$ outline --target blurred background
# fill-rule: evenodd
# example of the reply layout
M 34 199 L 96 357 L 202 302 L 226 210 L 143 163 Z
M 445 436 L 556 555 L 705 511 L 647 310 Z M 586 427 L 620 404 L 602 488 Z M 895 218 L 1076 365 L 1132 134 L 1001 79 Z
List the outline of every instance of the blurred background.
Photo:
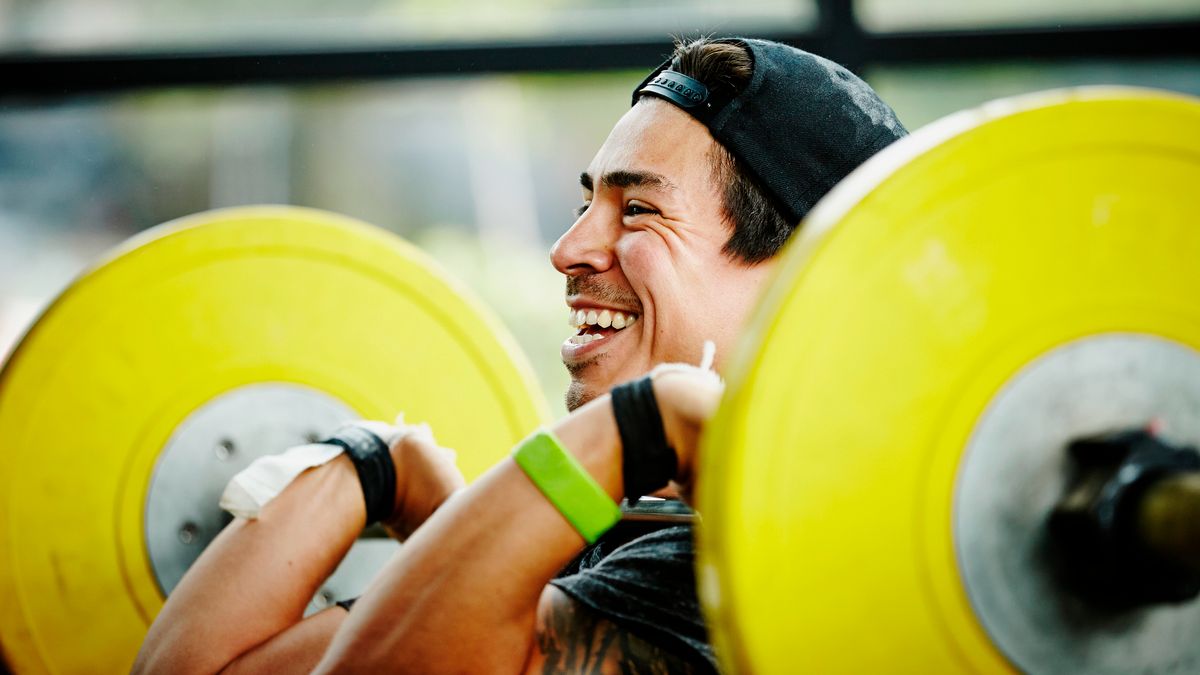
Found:
M 670 49 L 671 35 L 738 34 L 783 40 L 835 59 L 866 77 L 912 130 L 954 111 L 997 97 L 1059 86 L 1110 83 L 1158 87 L 1200 95 L 1200 0 L 698 0 L 495 0 L 484 4 L 453 0 L 258 0 L 0 0 L 0 359 L 40 309 L 96 256 L 139 230 L 201 210 L 245 204 L 284 203 L 333 210 L 385 227 L 415 242 L 477 291 L 514 333 L 535 366 L 553 411 L 560 414 L 566 379 L 557 350 L 568 333 L 561 278 L 548 263 L 548 247 L 570 224 L 579 199 L 577 177 L 629 103 L 630 90 Z

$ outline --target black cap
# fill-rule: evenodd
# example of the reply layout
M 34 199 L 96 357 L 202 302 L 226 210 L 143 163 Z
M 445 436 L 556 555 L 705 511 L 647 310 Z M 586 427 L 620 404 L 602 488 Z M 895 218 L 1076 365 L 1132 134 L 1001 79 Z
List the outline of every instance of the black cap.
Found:
M 706 125 L 715 139 L 731 153 L 760 181 L 790 220 L 797 224 L 824 194 L 868 158 L 907 132 L 894 113 L 864 81 L 832 61 L 784 44 L 754 39 L 728 38 L 717 41 L 744 45 L 753 60 L 753 74 L 745 89 L 731 98 L 710 91 L 703 83 L 670 69 L 671 59 L 658 66 L 633 92 L 634 105 L 644 94 L 670 101 Z

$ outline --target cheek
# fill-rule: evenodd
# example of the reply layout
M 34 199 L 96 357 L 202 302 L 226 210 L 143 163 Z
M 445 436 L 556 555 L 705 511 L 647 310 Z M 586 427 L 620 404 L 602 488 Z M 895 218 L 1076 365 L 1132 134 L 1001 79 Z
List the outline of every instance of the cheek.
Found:
M 654 249 L 658 248 L 652 237 L 648 237 L 646 232 L 625 232 L 617 241 L 614 247 L 615 254 L 621 262 L 623 267 L 628 266 L 634 268 L 643 265 L 654 257 Z
M 615 246 L 615 254 L 623 274 L 634 290 L 645 301 L 645 295 L 659 296 L 666 291 L 661 286 L 664 273 L 668 274 L 673 264 L 665 246 L 643 232 L 634 232 L 622 237 Z
M 693 319 L 709 312 L 729 299 L 729 280 L 722 273 L 728 262 L 716 254 L 707 257 L 696 251 L 673 249 L 651 233 L 637 232 L 628 234 L 615 245 L 615 252 L 624 275 L 631 286 L 655 317 L 655 321 L 664 331 L 671 332 L 677 327 L 685 328 Z M 674 336 L 660 334 L 660 340 Z
M 708 251 L 701 251 L 685 246 L 671 246 L 655 233 L 647 231 L 628 232 L 619 240 L 614 248 L 615 253 L 627 278 L 635 285 L 639 285 L 639 281 L 655 277 L 672 280 L 676 283 L 703 288 L 710 280 L 712 266 L 720 261 L 710 256 Z M 650 288 L 651 291 L 664 292 L 659 289 Z

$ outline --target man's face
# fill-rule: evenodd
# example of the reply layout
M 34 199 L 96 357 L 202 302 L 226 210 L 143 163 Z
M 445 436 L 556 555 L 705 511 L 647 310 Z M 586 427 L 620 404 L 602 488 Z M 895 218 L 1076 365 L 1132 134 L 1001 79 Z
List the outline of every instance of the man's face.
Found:
M 705 126 L 671 104 L 646 97 L 622 117 L 581 178 L 584 204 L 576 223 L 553 245 L 551 261 L 567 278 L 567 300 L 575 333 L 562 345 L 562 358 L 572 377 L 566 403 L 570 410 L 663 362 L 700 362 L 704 340 L 716 342 L 718 363 L 729 354 L 770 270 L 771 263 L 747 264 L 721 251 L 733 230 L 723 211 L 722 186 L 715 183 L 710 155 L 718 146 Z M 594 312 L 598 325 L 578 326 Z

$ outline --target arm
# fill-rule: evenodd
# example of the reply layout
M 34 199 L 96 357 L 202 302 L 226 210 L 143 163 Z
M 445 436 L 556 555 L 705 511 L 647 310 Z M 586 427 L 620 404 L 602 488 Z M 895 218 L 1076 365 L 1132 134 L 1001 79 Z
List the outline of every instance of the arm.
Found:
M 282 674 L 294 673 L 299 675 L 311 672 L 322 656 L 338 627 L 348 614 L 342 607 L 330 607 L 293 625 L 247 652 L 242 654 L 220 671 L 224 675 L 251 675 L 263 673 Z
M 204 552 L 175 589 L 151 627 L 132 672 L 212 673 L 225 669 L 250 672 L 268 667 L 275 673 L 280 662 L 305 672 L 315 665 L 347 612 L 335 607 L 301 621 L 309 600 L 351 547 L 365 523 L 365 507 L 356 471 L 345 454 L 325 465 L 306 471 L 265 507 L 257 520 L 234 519 Z M 398 474 L 396 517 L 389 525 L 396 531 L 411 531 L 453 491 L 462 485 L 461 475 L 447 463 L 438 461 L 436 446 L 408 437 L 391 447 Z
M 557 604 L 546 583 L 584 546 L 584 541 L 511 460 L 505 459 L 467 489 L 448 501 L 406 544 L 375 581 L 340 628 L 316 672 L 378 672 L 395 671 L 444 672 L 519 672 L 531 664 L 544 663 L 550 656 L 535 640 L 539 616 L 545 626 Z M 554 433 L 615 501 L 623 495 L 620 443 L 608 396 L 603 396 L 580 408 L 554 426 Z M 697 397 L 694 386 L 707 386 L 682 373 L 654 380 L 669 438 L 680 454 L 680 478 L 691 476 L 690 456 L 701 421 L 711 412 L 719 395 Z
M 224 529 L 190 569 L 170 596 L 150 629 L 132 672 L 215 673 L 239 656 L 300 621 L 307 603 L 352 545 L 365 520 L 365 509 L 353 464 L 343 455 L 323 466 L 304 473 L 264 508 L 257 520 L 236 519 Z

